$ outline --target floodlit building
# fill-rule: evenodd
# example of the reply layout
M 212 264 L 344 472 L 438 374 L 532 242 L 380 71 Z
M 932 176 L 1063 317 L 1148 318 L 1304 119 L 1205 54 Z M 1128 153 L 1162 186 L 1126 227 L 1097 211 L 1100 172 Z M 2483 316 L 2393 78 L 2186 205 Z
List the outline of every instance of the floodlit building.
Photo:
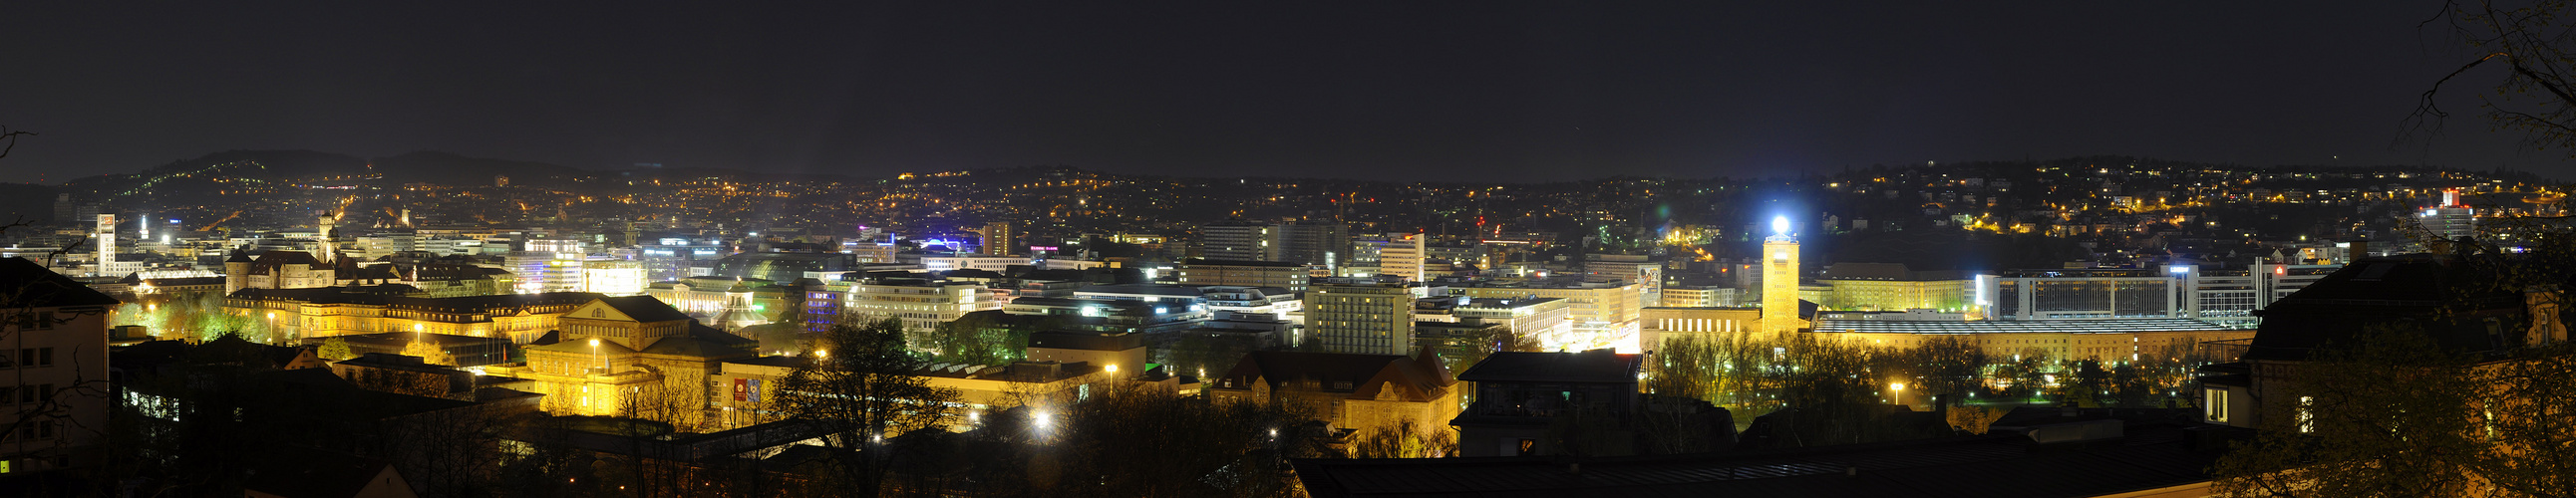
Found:
M 1974 301 L 1975 278 L 1963 272 L 1949 271 L 1914 271 L 1901 264 L 1887 263 L 1838 263 L 1827 267 L 1817 281 L 1829 289 L 1818 304 L 1833 310 L 1896 311 L 1911 309 L 1932 309 L 1953 312 L 1966 311 Z
M 1932 339 L 1959 338 L 1979 347 L 1988 357 L 2010 357 L 2036 348 L 2055 360 L 2137 361 L 2141 356 L 2185 352 L 2205 342 L 2239 340 L 2253 337 L 2255 332 L 2206 321 L 2183 318 L 2104 319 L 2089 320 L 1917 320 L 1837 319 L 1829 317 L 1816 322 L 1813 331 L 1821 337 L 1868 345 L 1903 348 L 1914 347 Z
M 792 306 L 799 305 L 800 291 L 795 287 L 761 279 L 744 279 L 713 277 L 693 277 L 675 281 L 653 283 L 643 293 L 673 307 L 707 325 L 728 331 L 737 330 L 741 327 L 771 323 Z
M 1563 342 L 1548 346 L 1552 349 L 1586 350 L 1605 347 L 1628 351 L 1640 351 L 1638 289 L 1643 285 L 1635 283 L 1615 284 L 1581 282 L 1570 279 L 1549 279 L 1506 284 L 1487 284 L 1452 288 L 1453 292 L 1474 298 L 1513 299 L 1556 298 L 1566 302 L 1571 329 Z
M 1803 326 L 1800 311 L 1799 287 L 1800 261 L 1799 242 L 1789 234 L 1789 223 L 1785 216 L 1773 218 L 1772 226 L 1774 234 L 1766 238 L 1762 250 L 1762 303 L 1764 332 L 1777 335 L 1794 332 Z
M 225 296 L 225 310 L 269 324 L 281 337 L 309 339 L 394 332 L 506 338 L 523 345 L 558 327 L 556 319 L 577 305 L 603 296 L 594 293 L 572 292 L 444 297 L 430 297 L 407 285 L 384 285 L 380 286 L 283 289 L 245 289 Z
M 621 416 L 660 420 L 691 429 L 710 422 L 704 415 L 711 405 L 710 381 L 723 371 L 722 362 L 753 357 L 754 341 L 696 324 L 679 310 L 648 296 L 594 298 L 561 318 L 560 330 L 527 348 L 527 363 L 516 367 L 487 367 L 487 373 L 533 380 L 537 392 L 545 395 L 541 409 L 559 415 Z

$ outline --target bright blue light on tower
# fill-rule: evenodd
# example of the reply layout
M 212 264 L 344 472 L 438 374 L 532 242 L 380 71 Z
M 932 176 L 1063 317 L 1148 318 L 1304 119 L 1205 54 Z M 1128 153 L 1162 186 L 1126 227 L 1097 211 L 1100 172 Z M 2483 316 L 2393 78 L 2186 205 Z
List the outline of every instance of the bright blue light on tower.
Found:
M 1771 225 L 1776 235 L 1780 235 L 1785 236 L 1789 229 L 1790 221 L 1784 216 L 1775 216 L 1771 223 Z

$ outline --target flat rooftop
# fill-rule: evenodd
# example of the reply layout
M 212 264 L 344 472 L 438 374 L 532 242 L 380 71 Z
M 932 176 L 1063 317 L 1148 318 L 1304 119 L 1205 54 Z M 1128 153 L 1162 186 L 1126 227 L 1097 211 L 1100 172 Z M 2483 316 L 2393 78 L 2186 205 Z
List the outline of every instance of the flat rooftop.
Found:
M 2186 318 L 2140 318 L 2134 319 L 2006 320 L 1958 321 L 1848 320 L 1822 320 L 1815 325 L 1814 331 L 1821 332 L 1864 333 L 1955 334 L 2016 333 L 2114 333 L 2192 331 L 2243 331 L 2215 323 Z

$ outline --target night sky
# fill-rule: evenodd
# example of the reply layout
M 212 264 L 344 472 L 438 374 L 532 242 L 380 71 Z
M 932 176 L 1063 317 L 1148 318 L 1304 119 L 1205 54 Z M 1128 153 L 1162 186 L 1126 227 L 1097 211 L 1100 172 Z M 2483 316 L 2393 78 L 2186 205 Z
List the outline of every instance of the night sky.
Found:
M 1318 176 L 1408 180 L 1544 181 L 1609 175 L 1776 176 L 1857 166 L 2111 154 L 2242 164 L 2423 164 L 2482 169 L 2505 167 L 2576 178 L 2565 151 L 2531 152 L 2478 116 L 2466 83 L 2442 137 L 2398 140 L 2417 94 L 2468 56 L 2442 29 L 2417 27 L 2439 7 L 2429 2 L 2015 2 L 1964 7 L 1907 1 L 1857 7 L 1825 2 L 1626 2 L 1598 5 L 1181 2 L 1158 7 L 1114 2 L 939 2 L 757 7 L 717 1 L 648 8 L 621 3 L 350 5 L 333 2 L 241 8 L 208 1 L 132 8 L 117 2 L 19 2 L 0 9 L 0 124 L 38 132 L 0 163 L 0 181 L 46 181 L 143 168 L 228 149 L 311 149 L 375 157 L 423 149 L 605 169 L 638 163 L 860 174 L 1057 164 L 1119 172 L 1205 176 Z

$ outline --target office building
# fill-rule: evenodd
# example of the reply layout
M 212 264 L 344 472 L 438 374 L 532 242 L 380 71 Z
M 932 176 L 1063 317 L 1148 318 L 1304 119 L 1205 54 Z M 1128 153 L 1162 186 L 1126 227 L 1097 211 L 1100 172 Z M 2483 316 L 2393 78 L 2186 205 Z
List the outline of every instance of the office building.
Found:
M 1412 234 L 1390 234 L 1388 241 L 1380 250 L 1377 258 L 1380 274 L 1393 276 L 1404 282 L 1420 282 L 1426 280 L 1426 235 L 1418 233 Z
M 1273 251 L 1275 240 L 1275 226 L 1239 220 L 1230 220 L 1198 227 L 1198 256 L 1204 259 L 1242 261 L 1276 261 L 1276 255 Z
M 2441 204 L 2424 210 L 2418 215 L 2418 221 L 2426 231 L 2448 240 L 2474 236 L 2476 229 L 2475 209 L 2460 201 L 2458 189 L 2450 189 L 2443 191 Z
M 2244 269 L 2204 270 L 2198 265 L 2173 265 L 2162 268 L 2082 269 L 2027 270 L 1978 276 L 1976 300 L 1981 316 L 1991 320 L 2103 319 L 2110 318 L 2196 318 L 2243 329 L 2259 324 L 2258 310 L 2340 268 L 2332 265 L 2284 265 L 2257 261 Z
M 1948 312 L 1964 312 L 1972 305 L 1975 279 L 1963 271 L 1914 271 L 1901 264 L 1885 263 L 1837 263 L 1827 267 L 1817 280 L 1828 289 L 1818 304 L 1831 310 L 1898 311 L 1913 309 L 1930 309 Z
M 1307 321 L 1310 340 L 1320 341 L 1324 352 L 1405 356 L 1411 354 L 1413 345 L 1414 297 L 1406 288 L 1390 285 L 1321 285 L 1307 294 Z
M 1214 260 L 1210 259 L 1188 259 L 1177 265 L 1177 282 L 1186 285 L 1220 285 L 1285 288 L 1293 292 L 1304 292 L 1311 277 L 1306 265 L 1294 262 Z
M 1503 284 L 1485 284 L 1452 288 L 1452 292 L 1475 298 L 1514 299 L 1556 298 L 1567 302 L 1570 331 L 1557 343 L 1541 343 L 1548 350 L 1582 350 L 1610 348 L 1626 351 L 1640 351 L 1639 320 L 1640 303 L 1637 283 L 1614 284 L 1581 282 L 1579 278 L 1568 277 Z
M 1346 225 L 1338 222 L 1315 220 L 1302 220 L 1277 226 L 1274 232 L 1277 236 L 1276 260 L 1312 266 L 1320 265 L 1328 270 L 1336 269 L 1351 258 L 1350 239 Z

